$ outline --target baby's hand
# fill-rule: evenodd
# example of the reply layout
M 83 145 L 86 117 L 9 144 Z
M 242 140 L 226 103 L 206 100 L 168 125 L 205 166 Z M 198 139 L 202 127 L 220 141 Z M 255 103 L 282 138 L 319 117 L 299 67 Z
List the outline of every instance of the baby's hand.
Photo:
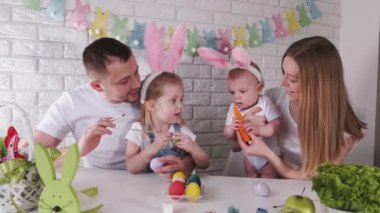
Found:
M 164 132 L 166 133 L 160 133 L 156 134 L 155 139 L 152 145 L 152 148 L 154 148 L 156 152 L 157 152 L 163 148 L 168 144 L 171 139 L 172 135 L 172 133 L 168 132 Z
M 238 130 L 240 125 L 240 121 L 236 118 L 234 116 L 233 121 L 230 126 L 234 131 L 237 131 Z
M 178 140 L 177 141 L 175 144 L 175 146 L 184 150 L 189 153 L 192 153 L 193 150 L 198 147 L 198 144 L 187 135 L 182 133 L 174 133 L 173 138 L 174 140 Z

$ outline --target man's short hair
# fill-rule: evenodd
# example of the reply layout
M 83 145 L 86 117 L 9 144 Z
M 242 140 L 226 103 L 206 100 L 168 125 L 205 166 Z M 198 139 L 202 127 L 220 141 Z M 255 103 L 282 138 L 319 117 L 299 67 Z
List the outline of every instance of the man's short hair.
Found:
M 107 70 L 106 68 L 107 64 L 111 62 L 111 57 L 115 57 L 119 58 L 124 61 L 128 61 L 132 54 L 131 50 L 128 46 L 117 40 L 112 38 L 101 38 L 96 40 L 92 43 L 87 46 L 83 52 L 82 56 L 84 65 L 86 69 L 87 74 L 91 74 L 88 72 L 94 72 L 101 75 L 105 74 Z

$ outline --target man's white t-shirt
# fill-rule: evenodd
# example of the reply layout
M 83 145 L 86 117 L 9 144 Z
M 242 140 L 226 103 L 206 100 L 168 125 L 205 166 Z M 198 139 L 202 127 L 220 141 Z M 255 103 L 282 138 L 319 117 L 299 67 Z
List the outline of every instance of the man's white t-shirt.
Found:
M 144 134 L 142 124 L 139 122 L 134 122 L 125 137 L 126 141 L 136 144 L 139 148 L 140 146 L 141 151 L 145 149 L 150 146 L 151 142 L 149 137 L 148 134 Z M 196 136 L 190 129 L 183 125 L 181 125 L 180 128 L 180 132 L 185 134 L 187 135 L 194 141 L 196 140 Z M 175 131 L 174 127 L 172 124 L 169 129 L 169 132 L 174 133 Z
M 65 93 L 55 101 L 37 126 L 38 130 L 61 140 L 71 131 L 77 143 L 85 131 L 88 127 L 96 123 L 102 117 L 118 117 L 125 113 L 125 117 L 115 120 L 116 127 L 110 128 L 112 134 L 103 136 L 99 145 L 91 152 L 85 156 L 84 161 L 85 167 L 92 167 L 112 169 L 126 169 L 125 157 L 126 145 L 124 138 L 132 123 L 138 119 L 140 106 L 138 102 L 134 103 L 121 103 L 115 104 L 108 102 L 97 93 L 89 84 L 85 84 Z

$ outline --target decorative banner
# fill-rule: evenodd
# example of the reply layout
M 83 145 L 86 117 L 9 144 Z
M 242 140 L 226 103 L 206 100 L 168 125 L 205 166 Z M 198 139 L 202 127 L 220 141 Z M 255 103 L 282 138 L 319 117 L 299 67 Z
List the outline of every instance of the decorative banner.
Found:
M 88 3 L 83 5 L 81 4 L 80 0 L 76 0 L 74 11 L 74 12 L 68 19 L 67 17 L 66 24 L 68 26 L 74 28 L 78 30 L 84 30 L 88 28 L 89 24 L 87 20 L 86 21 L 86 17 L 90 10 L 90 6 Z
M 218 34 L 213 30 L 203 30 L 200 37 L 198 29 L 186 29 L 187 42 L 185 50 L 186 54 L 192 57 L 197 56 L 197 48 L 202 46 L 214 49 L 225 55 L 229 55 L 233 47 L 254 48 L 287 36 L 293 33 L 299 32 L 301 28 L 310 25 L 312 21 L 318 18 L 322 15 L 314 0 L 304 0 L 304 2 L 297 4 L 295 8 L 284 11 L 289 25 L 285 26 L 281 13 L 275 14 L 269 17 L 263 17 L 259 22 L 262 29 L 257 28 L 257 23 L 248 23 L 244 26 L 233 26 L 232 28 L 218 29 Z M 87 18 L 90 8 L 89 3 L 82 5 L 80 0 L 75 0 L 75 7 L 73 12 L 66 20 L 66 26 L 79 30 L 83 30 L 88 29 L 89 35 L 94 39 L 110 36 L 128 45 L 132 48 L 141 49 L 145 49 L 144 39 L 146 23 L 140 23 L 135 20 L 133 29 L 127 29 L 127 18 L 113 15 L 113 23 L 111 32 L 108 33 L 107 23 L 111 12 L 108 10 L 103 13 L 101 7 L 96 7 L 96 16 L 94 21 L 89 28 Z M 64 0 L 50 0 L 45 12 L 48 17 L 56 21 L 63 21 L 65 17 L 65 13 Z M 21 0 L 22 4 L 29 8 L 36 10 L 40 9 L 40 0 Z M 170 38 L 164 50 L 169 50 L 174 32 L 174 27 L 169 26 L 167 32 Z M 161 27 L 160 32 L 165 35 L 165 28 Z M 246 35 L 250 35 L 247 43 Z M 232 32 L 234 36 L 232 40 Z
M 55 21 L 59 21 L 60 22 L 64 21 L 65 17 L 65 5 L 64 0 L 51 0 L 46 9 L 45 13 L 47 16 Z

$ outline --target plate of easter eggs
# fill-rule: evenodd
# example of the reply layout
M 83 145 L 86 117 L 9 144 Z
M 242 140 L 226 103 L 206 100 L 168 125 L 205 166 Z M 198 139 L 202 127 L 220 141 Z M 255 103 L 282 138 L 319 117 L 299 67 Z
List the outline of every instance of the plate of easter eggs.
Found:
M 200 177 L 196 174 L 192 174 L 188 179 L 184 173 L 179 171 L 174 174 L 168 190 L 168 194 L 171 198 L 172 199 L 176 201 L 181 201 L 185 200 L 193 202 L 197 202 L 198 201 L 202 198 L 203 188 Z

